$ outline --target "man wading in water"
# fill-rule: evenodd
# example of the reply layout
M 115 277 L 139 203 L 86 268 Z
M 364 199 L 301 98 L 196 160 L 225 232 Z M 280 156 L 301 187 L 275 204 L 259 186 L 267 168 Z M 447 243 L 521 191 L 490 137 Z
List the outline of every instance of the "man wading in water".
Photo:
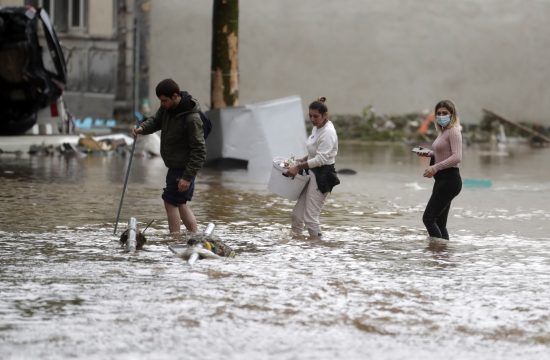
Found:
M 206 158 L 206 148 L 203 129 L 203 123 L 200 116 L 200 107 L 198 101 L 186 92 L 181 92 L 177 83 L 171 79 L 164 79 L 156 86 L 156 94 L 160 101 L 161 106 L 153 117 L 148 118 L 137 128 L 133 129 L 134 137 L 139 134 L 146 135 L 161 130 L 161 156 L 168 170 L 166 177 L 166 184 L 162 196 L 168 220 L 170 234 L 180 233 L 180 226 L 182 221 L 189 232 L 197 232 L 197 222 L 191 209 L 186 203 L 192 199 L 194 188 L 194 181 L 198 172 L 202 167 Z

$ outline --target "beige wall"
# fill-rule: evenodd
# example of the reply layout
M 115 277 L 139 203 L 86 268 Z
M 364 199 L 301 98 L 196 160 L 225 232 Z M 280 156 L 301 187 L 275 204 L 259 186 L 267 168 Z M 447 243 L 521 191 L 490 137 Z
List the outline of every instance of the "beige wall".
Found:
M 159 106 L 158 100 L 155 95 L 155 86 L 161 80 L 168 77 L 174 78 L 182 88 L 187 89 L 205 105 L 210 103 L 210 57 L 212 1 L 196 0 L 186 0 L 184 5 L 180 0 L 163 0 L 161 1 L 152 1 L 150 24 L 150 50 L 149 69 L 151 105 L 153 109 Z
M 92 1 L 88 1 L 89 14 L 89 18 L 88 34 L 92 36 L 104 36 L 109 37 L 114 35 L 114 9 L 113 0 L 94 0 Z
M 0 6 L 19 6 L 24 5 L 24 0 L 0 0 Z
M 366 105 L 373 105 L 379 113 L 404 113 L 431 108 L 442 97 L 456 100 L 463 122 L 479 121 L 482 108 L 488 108 L 511 119 L 550 122 L 550 68 L 547 64 L 550 50 L 550 29 L 547 18 L 550 13 L 550 0 L 421 0 L 411 1 L 389 0 L 347 0 L 331 1 L 309 0 L 280 0 L 274 1 L 240 0 L 240 101 L 244 104 L 295 94 L 302 96 L 305 105 L 320 95 L 327 96 L 329 108 L 333 113 L 359 113 Z M 196 0 L 165 0 L 152 2 L 151 29 L 150 90 L 155 107 L 159 104 L 154 97 L 154 86 L 163 77 L 173 77 L 205 104 L 209 104 L 211 20 L 212 1 Z

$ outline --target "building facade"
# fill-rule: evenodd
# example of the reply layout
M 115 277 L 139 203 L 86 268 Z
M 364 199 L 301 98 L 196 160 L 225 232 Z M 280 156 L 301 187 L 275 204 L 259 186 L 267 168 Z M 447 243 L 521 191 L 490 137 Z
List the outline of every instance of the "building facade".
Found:
M 68 79 L 63 96 L 69 111 L 75 118 L 107 118 L 131 119 L 132 112 L 140 98 L 146 97 L 148 80 L 146 70 L 148 57 L 142 49 L 146 44 L 144 34 L 147 34 L 148 1 L 130 0 L 0 0 L 1 6 L 15 6 L 30 5 L 43 8 L 47 11 L 60 40 L 67 63 Z M 140 95 L 140 89 L 145 95 Z
M 546 17 L 550 12 L 550 0 L 425 0 L 411 1 L 389 0 L 350 0 L 330 1 L 308 0 L 281 0 L 273 1 L 239 0 L 239 100 L 241 105 L 299 94 L 306 104 L 320 96 L 326 96 L 332 113 L 360 113 L 368 105 L 381 114 L 400 114 L 430 109 L 439 99 L 450 98 L 456 101 L 463 122 L 478 122 L 485 107 L 512 120 L 550 124 L 550 87 L 550 68 L 546 63 L 550 50 L 550 30 Z M 153 110 L 159 105 L 153 90 L 160 79 L 171 77 L 206 105 L 210 103 L 210 75 L 213 0 L 0 0 L 0 5 L 31 4 L 48 8 L 68 58 L 69 80 L 65 97 L 71 111 L 77 116 L 127 116 L 146 99 L 150 99 Z

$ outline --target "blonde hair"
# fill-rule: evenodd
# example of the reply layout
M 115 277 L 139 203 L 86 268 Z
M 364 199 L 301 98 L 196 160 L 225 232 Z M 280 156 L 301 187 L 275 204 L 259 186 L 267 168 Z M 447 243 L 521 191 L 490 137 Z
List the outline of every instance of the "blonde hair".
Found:
M 457 108 L 453 101 L 449 100 L 440 100 L 436 105 L 434 111 L 435 116 L 440 108 L 444 108 L 449 111 L 451 115 L 451 119 L 449 125 L 445 128 L 450 128 L 458 126 L 459 128 L 460 124 L 460 121 L 458 115 Z M 439 132 L 443 132 L 443 128 L 436 121 L 434 122 L 435 124 L 436 128 Z

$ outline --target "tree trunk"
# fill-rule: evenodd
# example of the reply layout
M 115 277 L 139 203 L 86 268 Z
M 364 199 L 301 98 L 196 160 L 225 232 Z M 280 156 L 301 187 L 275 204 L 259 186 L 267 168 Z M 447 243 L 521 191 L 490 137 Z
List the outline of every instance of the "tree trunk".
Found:
M 239 7 L 238 0 L 214 0 L 213 14 L 212 50 L 211 69 L 211 109 L 234 106 L 238 105 L 238 87 L 239 83 L 238 66 L 238 21 Z

